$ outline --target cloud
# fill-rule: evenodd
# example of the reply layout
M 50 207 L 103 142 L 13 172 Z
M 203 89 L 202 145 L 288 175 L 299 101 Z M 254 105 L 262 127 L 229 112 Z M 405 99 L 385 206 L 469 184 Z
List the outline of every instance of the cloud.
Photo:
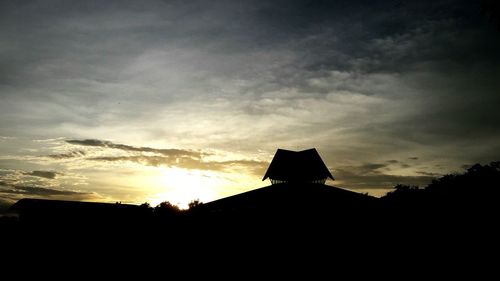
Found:
M 421 175 L 428 176 L 436 178 L 442 176 L 442 174 L 438 173 L 429 172 L 421 171 L 417 171 L 416 173 Z
M 412 160 L 417 160 L 420 158 L 418 157 L 410 157 L 407 159 Z
M 98 200 L 102 199 L 99 195 L 87 187 L 86 181 L 85 177 L 73 172 L 65 172 L 64 174 L 60 172 L 39 170 L 27 171 L 11 169 L 7 170 L 0 170 L 0 198 L 10 201 L 15 201 L 25 197 L 48 198 L 71 200 Z M 78 187 L 82 187 L 89 191 L 72 190 Z M 68 187 L 63 189 L 61 186 Z
M 215 171 L 232 171 L 237 170 L 241 172 L 248 173 L 255 175 L 262 176 L 269 163 L 261 161 L 249 160 L 233 160 L 229 161 L 188 161 L 179 163 L 179 167 L 190 169 L 212 170 Z
M 28 172 L 22 173 L 25 175 L 39 177 L 49 179 L 55 179 L 58 174 L 57 172 L 49 171 L 31 171 L 33 172 Z
M 67 190 L 63 190 L 44 187 L 14 184 L 3 181 L 0 181 L 0 193 L 4 194 L 8 194 L 26 197 L 34 196 L 37 197 L 58 197 L 77 198 L 81 200 L 88 199 L 94 199 L 97 197 L 95 193 L 82 192 Z
M 440 175 L 436 173 L 431 173 L 417 172 L 418 175 L 399 175 L 394 173 L 389 164 L 367 163 L 357 166 L 341 166 L 333 169 L 333 173 L 342 188 L 343 187 L 354 189 L 392 189 L 396 184 L 418 185 L 423 186 L 431 182 L 436 177 Z M 397 166 L 405 167 L 405 164 Z M 399 161 L 394 163 L 400 163 Z
M 212 161 L 205 161 L 189 158 L 177 159 L 173 159 L 169 157 L 159 156 L 104 156 L 100 157 L 87 158 L 87 160 L 117 162 L 131 162 L 149 166 L 163 166 L 176 167 L 188 169 L 206 170 L 215 171 L 230 171 L 236 169 L 250 173 L 259 175 L 263 174 L 268 164 L 267 162 L 251 160 Z
M 400 184 L 418 185 L 423 186 L 431 182 L 435 177 L 435 175 L 409 176 L 386 174 L 375 171 L 370 173 L 363 173 L 363 168 L 351 167 L 342 167 L 334 169 L 334 176 L 341 181 L 343 187 L 355 189 L 392 189 L 395 185 Z
M 128 153 L 141 153 L 138 155 L 109 156 L 104 151 L 101 156 L 82 158 L 86 160 L 110 162 L 131 162 L 149 166 L 163 166 L 176 167 L 188 169 L 208 170 L 215 171 L 230 171 L 235 169 L 246 172 L 259 175 L 263 174 L 268 163 L 260 161 L 241 159 L 221 161 L 208 160 L 202 156 L 210 155 L 210 153 L 179 149 L 160 149 L 148 147 L 138 147 L 122 144 L 118 144 L 108 141 L 93 139 L 88 139 L 84 140 L 68 140 L 65 142 L 75 145 L 109 148 L 110 149 L 118 149 Z M 145 153 L 153 153 L 158 155 L 145 155 Z M 73 154 L 68 155 L 73 157 Z
M 374 163 L 366 163 L 364 164 L 359 166 L 351 167 L 350 168 L 356 172 L 356 173 L 361 175 L 374 174 L 381 174 L 380 169 L 384 168 L 388 166 L 388 164 Z
M 122 144 L 118 144 L 108 141 L 93 139 L 87 139 L 83 140 L 67 140 L 66 142 L 70 144 L 76 145 L 97 147 L 101 147 L 133 152 L 148 152 L 160 154 L 169 157 L 190 157 L 199 159 L 202 155 L 202 153 L 193 151 L 176 149 L 159 149 L 147 147 L 136 147 Z
M 53 154 L 45 156 L 40 156 L 42 157 L 46 157 L 54 159 L 66 159 L 73 158 L 82 157 L 86 155 L 86 152 L 82 150 L 78 150 L 76 151 L 72 151 L 65 153 L 57 154 Z

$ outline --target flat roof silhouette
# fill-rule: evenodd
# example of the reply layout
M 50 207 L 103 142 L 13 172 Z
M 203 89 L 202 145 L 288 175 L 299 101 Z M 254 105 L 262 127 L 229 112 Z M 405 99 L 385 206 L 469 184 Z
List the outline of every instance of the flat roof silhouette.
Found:
M 122 209 L 133 209 L 138 208 L 138 206 L 129 204 L 115 203 L 88 202 L 80 201 L 75 201 L 55 200 L 45 199 L 23 198 L 10 207 L 13 210 L 40 209 L 45 209 L 72 210 L 83 210 L 87 211 L 94 210 Z
M 17 212 L 22 220 L 30 220 L 38 222 L 59 221 L 64 221 L 64 223 L 80 223 L 84 221 L 106 222 L 117 221 L 123 221 L 131 219 L 135 219 L 142 214 L 140 206 L 127 204 L 115 203 L 87 202 L 39 199 L 25 198 L 20 200 L 10 207 L 10 211 Z
M 270 178 L 272 183 L 295 182 L 307 182 L 324 183 L 327 178 L 334 180 L 333 176 L 328 169 L 315 148 L 299 151 L 293 151 L 281 149 L 278 149 L 269 166 L 262 180 Z

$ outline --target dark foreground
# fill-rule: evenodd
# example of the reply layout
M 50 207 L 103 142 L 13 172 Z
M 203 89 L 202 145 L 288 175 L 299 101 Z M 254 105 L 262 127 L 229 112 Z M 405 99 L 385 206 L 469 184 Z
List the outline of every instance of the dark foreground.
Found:
M 500 234 L 498 228 L 500 210 L 499 195 L 500 180 L 498 167 L 472 167 L 465 175 L 443 177 L 424 189 L 400 186 L 392 193 L 380 199 L 323 185 L 307 184 L 297 185 L 283 184 L 275 185 L 194 207 L 188 211 L 180 212 L 125 205 L 86 207 L 71 207 L 37 208 L 33 202 L 26 205 L 34 207 L 20 216 L 19 220 L 2 220 L 1 231 L 4 253 L 25 261 L 47 261 L 48 254 L 57 256 L 58 262 L 78 261 L 106 263 L 111 260 L 126 263 L 156 264 L 174 260 L 178 263 L 195 267 L 201 264 L 210 264 L 221 270 L 230 265 L 264 266 L 278 262 L 288 264 L 288 270 L 301 269 L 300 265 L 313 264 L 320 270 L 338 270 L 345 264 L 371 268 L 385 268 L 397 265 L 412 269 L 414 274 L 434 268 L 455 273 L 472 268 L 477 276 L 497 270 Z

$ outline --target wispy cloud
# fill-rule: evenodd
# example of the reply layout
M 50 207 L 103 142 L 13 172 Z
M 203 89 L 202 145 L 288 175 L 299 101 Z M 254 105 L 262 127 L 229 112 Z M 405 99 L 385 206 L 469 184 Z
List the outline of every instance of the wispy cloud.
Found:
M 35 198 L 53 198 L 73 200 L 95 200 L 101 198 L 97 193 L 89 192 L 83 192 L 68 190 L 51 188 L 36 186 L 14 184 L 3 181 L 0 181 L 0 196 L 4 196 L 8 198 L 37 197 Z
M 416 175 L 399 175 L 394 173 L 393 164 L 399 164 L 394 167 L 401 167 L 405 168 L 410 166 L 399 162 L 390 161 L 388 164 L 370 163 L 366 163 L 358 166 L 343 166 L 333 169 L 334 176 L 343 184 L 340 186 L 356 189 L 391 189 L 398 184 L 422 185 L 422 186 L 427 184 L 440 174 L 433 173 L 417 172 Z
M 82 157 L 86 155 L 86 152 L 82 150 L 78 150 L 76 151 L 72 151 L 65 153 L 58 154 L 54 154 L 43 156 L 40 157 L 46 157 L 54 159 L 66 159 L 73 158 Z
M 215 171 L 231 171 L 238 170 L 259 175 L 263 174 L 268 164 L 267 162 L 252 160 L 242 160 L 220 161 L 204 161 L 190 158 L 178 159 L 174 159 L 162 156 L 103 156 L 101 157 L 86 158 L 87 160 L 116 162 L 131 162 L 149 166 L 163 166 L 176 167 L 188 169 L 206 170 Z
M 435 175 L 423 175 L 411 176 L 388 174 L 379 172 L 365 173 L 361 173 L 352 167 L 342 167 L 334 169 L 334 175 L 341 180 L 342 184 L 341 187 L 345 187 L 355 189 L 391 189 L 398 184 L 406 184 L 423 186 L 431 182 L 435 177 Z
M 109 153 L 105 150 L 100 152 L 99 156 L 81 158 L 85 160 L 111 162 L 129 162 L 156 167 L 161 166 L 176 167 L 188 169 L 192 169 L 218 171 L 232 171 L 236 170 L 245 171 L 251 173 L 263 173 L 267 163 L 262 161 L 243 159 L 234 159 L 222 161 L 217 161 L 209 159 L 211 153 L 181 149 L 166 149 L 146 147 L 139 147 L 123 144 L 119 144 L 108 141 L 93 139 L 87 139 L 83 140 L 67 140 L 66 142 L 73 145 L 96 147 L 108 149 L 117 149 L 127 153 L 124 155 L 116 156 Z M 66 154 L 51 155 L 50 157 L 60 159 L 82 156 L 86 155 L 77 151 Z
M 38 177 L 49 179 L 55 179 L 58 174 L 57 172 L 51 171 L 34 171 L 30 172 L 27 172 L 23 173 L 24 175 Z
M 117 144 L 109 141 L 94 139 L 87 139 L 83 140 L 67 140 L 66 142 L 70 144 L 76 145 L 97 147 L 101 147 L 133 152 L 147 152 L 159 154 L 169 157 L 185 157 L 200 158 L 204 153 L 194 151 L 177 149 L 159 149 L 147 147 L 138 147 L 127 145 L 121 144 Z
M 443 176 L 443 174 L 431 172 L 421 171 L 417 171 L 416 173 L 421 175 L 426 176 L 437 178 L 438 177 Z

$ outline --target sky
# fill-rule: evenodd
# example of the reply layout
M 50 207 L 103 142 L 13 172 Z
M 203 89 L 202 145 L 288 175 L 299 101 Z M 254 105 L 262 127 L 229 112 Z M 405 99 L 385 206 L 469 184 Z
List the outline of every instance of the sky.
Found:
M 402 0 L 260 1 L 171 1 L 167 0 L 121 1 L 45 1 L 6 0 L 0 2 L 0 204 L 5 206 L 24 197 L 90 201 L 157 204 L 164 200 L 184 206 L 194 198 L 206 202 L 270 184 L 260 181 L 277 148 L 296 150 L 316 148 L 336 180 L 327 184 L 380 196 L 399 183 L 423 186 L 439 175 L 460 171 L 474 163 L 487 163 L 500 159 L 500 25 L 493 1 L 433 0 L 406 1 Z

